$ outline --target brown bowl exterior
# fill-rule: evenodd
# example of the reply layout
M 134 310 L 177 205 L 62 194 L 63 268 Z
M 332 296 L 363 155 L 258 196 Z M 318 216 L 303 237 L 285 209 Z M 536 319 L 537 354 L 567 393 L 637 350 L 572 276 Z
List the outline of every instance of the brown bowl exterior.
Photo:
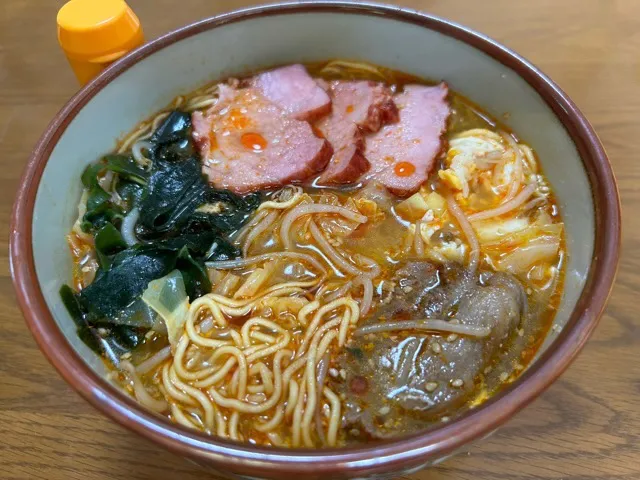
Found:
M 590 125 L 575 105 L 559 87 L 526 60 L 490 39 L 459 25 L 416 11 L 374 4 L 320 1 L 285 3 L 247 9 L 204 20 L 170 33 L 145 45 L 114 64 L 75 95 L 52 121 L 33 152 L 25 169 L 13 210 L 10 234 L 10 253 L 11 271 L 19 303 L 32 334 L 51 363 L 74 388 L 95 407 L 126 427 L 174 452 L 237 478 L 247 477 L 290 479 L 303 475 L 308 479 L 325 478 L 383 477 L 391 473 L 407 472 L 433 463 L 457 450 L 463 445 L 488 434 L 533 400 L 565 370 L 581 349 L 596 326 L 604 308 L 614 281 L 620 248 L 620 207 L 614 176 L 601 143 Z M 47 307 L 36 275 L 32 243 L 32 220 L 36 195 L 42 174 L 53 148 L 73 118 L 106 85 L 133 65 L 155 52 L 183 39 L 218 26 L 264 16 L 300 13 L 337 12 L 348 14 L 382 16 L 437 31 L 473 46 L 518 73 L 546 102 L 563 124 L 576 146 L 589 179 L 594 200 L 596 236 L 592 264 L 581 296 L 565 328 L 548 350 L 513 384 L 478 408 L 450 422 L 419 434 L 359 447 L 316 450 L 257 447 L 205 436 L 170 423 L 165 419 L 146 411 L 91 370 L 65 339 Z

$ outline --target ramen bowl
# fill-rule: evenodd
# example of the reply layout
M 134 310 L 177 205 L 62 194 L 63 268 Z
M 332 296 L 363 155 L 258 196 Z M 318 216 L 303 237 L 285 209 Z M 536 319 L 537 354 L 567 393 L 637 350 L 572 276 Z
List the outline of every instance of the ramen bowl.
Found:
M 19 304 L 38 345 L 62 376 L 92 405 L 122 425 L 176 453 L 232 478 L 338 478 L 379 478 L 411 472 L 436 463 L 491 432 L 532 401 L 565 370 L 587 341 L 604 309 L 615 276 L 620 240 L 620 213 L 616 184 L 606 155 L 592 127 L 565 93 L 538 69 L 513 52 L 486 37 L 461 26 L 416 11 L 366 3 L 322 2 L 295 2 L 251 8 L 200 21 L 156 39 L 112 65 L 73 97 L 51 122 L 32 154 L 24 174 L 13 212 L 10 246 L 11 268 Z M 118 139 L 153 112 L 165 106 L 172 98 L 214 80 L 282 64 L 320 61 L 334 58 L 361 60 L 425 78 L 446 80 L 454 90 L 472 99 L 535 146 L 545 172 L 555 190 L 566 227 L 567 259 L 564 293 L 553 326 L 535 359 L 520 377 L 482 405 L 446 423 L 414 435 L 353 447 L 318 449 L 287 449 L 260 447 L 207 436 L 171 423 L 145 409 L 106 380 L 104 362 L 78 339 L 74 323 L 59 299 L 58 289 L 72 277 L 65 236 L 76 217 L 81 186 L 77 180 L 86 165 L 112 149 Z

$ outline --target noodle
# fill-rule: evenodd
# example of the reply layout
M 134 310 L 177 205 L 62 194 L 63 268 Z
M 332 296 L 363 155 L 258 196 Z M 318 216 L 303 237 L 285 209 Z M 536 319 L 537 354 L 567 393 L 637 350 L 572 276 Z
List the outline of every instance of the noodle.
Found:
M 284 408 L 280 406 L 276 410 L 276 412 L 272 418 L 272 419 L 265 423 L 260 424 L 255 427 L 258 431 L 264 432 L 268 432 L 274 429 L 279 426 L 284 418 L 285 414 Z
M 292 426 L 292 445 L 295 447 L 300 446 L 301 426 L 303 411 L 303 403 L 306 396 L 306 383 L 302 382 L 298 392 L 297 402 L 293 411 Z
M 199 298 L 190 305 L 184 327 L 184 332 L 171 359 L 169 346 L 140 365 L 147 373 L 159 368 L 162 390 L 170 401 L 196 408 L 194 415 L 202 415 L 202 427 L 198 426 L 175 403 L 171 403 L 172 416 L 176 422 L 192 428 L 199 428 L 238 440 L 242 438 L 239 429 L 242 416 L 258 415 L 273 409 L 273 413 L 269 420 L 255 425 L 257 431 L 272 432 L 286 422 L 290 426 L 295 443 L 297 438 L 309 447 L 314 445 L 314 437 L 336 443 L 338 406 L 324 384 L 329 365 L 329 344 L 345 345 L 349 326 L 357 322 L 360 310 L 356 302 L 347 297 L 320 306 L 318 301 L 308 303 L 298 313 L 299 323 L 306 326 L 300 342 L 293 342 L 290 332 L 274 321 L 258 316 L 252 316 L 238 327 L 228 321 L 223 310 L 226 305 L 241 305 L 243 302 L 212 293 Z M 311 422 L 318 412 L 321 394 L 328 399 L 330 406 L 330 417 L 326 432 L 318 419 L 312 431 Z M 251 310 L 257 299 L 282 292 L 287 283 L 280 283 L 267 288 L 255 296 L 245 300 Z M 187 352 L 202 353 L 207 360 L 194 365 L 194 370 L 187 370 L 184 363 Z M 315 310 L 312 322 L 305 321 L 305 317 Z M 229 411 L 227 425 L 221 411 Z
M 186 105 L 186 110 L 191 111 L 200 110 L 216 104 L 217 102 L 217 98 L 204 96 L 202 97 L 197 97 L 193 99 L 190 103 Z
M 493 209 L 475 213 L 469 216 L 468 220 L 472 222 L 491 218 L 508 213 L 523 205 L 526 200 L 534 193 L 537 187 L 536 183 L 531 183 L 523 189 L 512 200 L 508 201 Z
M 421 231 L 422 223 L 420 219 L 415 223 L 414 242 L 414 247 L 416 254 L 421 258 L 424 254 L 424 243 L 422 237 Z
M 454 218 L 455 218 L 467 239 L 470 247 L 469 260 L 469 268 L 473 273 L 476 270 L 479 262 L 480 250 L 480 246 L 476 235 L 469 221 L 451 194 L 447 196 L 447 204 L 450 212 Z
M 149 168 L 152 163 L 151 160 L 143 155 L 142 150 L 150 151 L 154 147 L 150 142 L 143 140 L 139 140 L 134 143 L 131 149 L 132 155 L 137 164 L 144 168 Z
M 325 255 L 340 269 L 356 276 L 365 274 L 364 272 L 356 267 L 346 260 L 332 247 L 318 228 L 313 219 L 310 223 L 309 228 L 312 235 Z
M 237 287 L 242 278 L 232 273 L 227 273 L 221 282 L 214 286 L 213 293 L 214 293 L 226 296 L 231 294 L 233 290 Z M 204 326 L 201 327 L 204 328 Z
M 327 438 L 327 444 L 334 447 L 337 443 L 337 434 L 341 419 L 341 407 L 339 398 L 328 387 L 324 387 L 323 393 L 330 402 L 331 408 Z
M 351 289 L 355 283 L 353 281 L 349 281 L 343 285 L 339 288 L 333 292 L 325 296 L 325 300 L 328 302 L 338 299 L 345 296 Z M 317 296 L 322 296 L 319 291 Z
M 257 238 L 264 232 L 274 223 L 278 216 L 278 212 L 272 211 L 259 223 L 247 234 L 242 250 L 245 257 L 247 256 L 250 247 L 253 241 Z
M 149 358 L 139 364 L 135 369 L 138 374 L 144 374 L 154 369 L 163 362 L 171 356 L 171 346 L 167 346 L 157 352 Z
M 522 208 L 523 211 L 527 211 L 532 209 L 533 208 L 541 205 L 545 203 L 545 198 L 543 197 L 536 197 L 530 201 L 525 204 Z
M 350 220 L 360 223 L 364 223 L 368 221 L 367 217 L 346 208 L 337 206 L 322 204 L 303 204 L 297 206 L 288 212 L 283 219 L 280 228 L 280 236 L 286 250 L 290 250 L 292 246 L 290 235 L 290 229 L 293 223 L 299 218 L 306 215 L 318 213 L 326 214 L 331 213 L 340 215 Z
M 506 141 L 513 152 L 515 158 L 514 161 L 514 180 L 510 182 L 509 189 L 503 204 L 506 203 L 515 196 L 520 187 L 522 179 L 522 166 L 523 162 L 522 153 L 518 145 L 511 135 L 503 132 L 500 136 Z
M 152 131 L 156 131 L 159 127 L 162 122 L 169 116 L 170 112 L 164 112 L 159 114 L 153 119 L 152 124 Z M 148 135 L 149 136 L 142 137 L 139 139 L 144 139 L 149 138 L 153 135 L 151 131 Z
M 226 430 L 226 421 L 222 413 L 218 410 L 216 410 L 216 418 L 217 430 L 216 434 L 222 437 L 223 438 L 227 437 Z
M 178 423 L 186 427 L 194 429 L 198 429 L 198 425 L 195 425 L 193 421 L 186 417 L 179 407 L 175 404 L 171 404 L 171 413 L 174 420 Z
M 128 373 L 132 380 L 135 396 L 140 403 L 155 412 L 162 413 L 168 409 L 168 405 L 166 401 L 156 399 L 147 392 L 137 374 L 135 368 L 129 361 L 121 361 L 120 368 Z
M 338 308 L 343 306 L 350 309 L 354 313 L 354 307 L 357 311 L 357 304 L 349 297 L 348 297 L 335 300 L 321 307 L 316 313 L 309 326 L 308 326 L 304 335 L 302 343 L 300 347 L 298 355 L 302 355 L 306 351 L 306 347 L 311 340 L 312 335 L 314 334 L 324 316 L 328 313 Z M 335 320 L 336 324 L 331 326 L 339 325 L 340 321 Z M 330 324 L 334 322 L 329 322 Z
M 341 60 L 335 60 L 330 62 L 320 71 L 321 75 L 339 76 L 344 79 L 351 79 L 354 74 L 358 75 L 367 74 L 385 82 L 393 83 L 393 79 L 389 79 L 380 69 L 372 65 L 362 62 L 356 62 Z
M 297 318 L 300 325 L 306 327 L 308 323 L 307 320 L 307 315 L 312 312 L 316 310 L 319 306 L 320 302 L 315 300 L 302 307 L 298 314 Z
M 196 400 L 201 406 L 205 415 L 204 425 L 206 430 L 211 431 L 214 426 L 214 407 L 205 394 L 198 389 L 190 386 L 179 380 L 174 370 L 170 369 L 169 376 L 171 383 L 178 389 Z
M 371 308 L 372 304 L 373 294 L 373 283 L 371 279 L 366 277 L 359 277 L 354 280 L 354 285 L 362 285 L 364 290 L 364 291 L 360 306 L 360 312 L 363 316 L 367 314 Z
M 303 192 L 302 188 L 297 186 L 288 186 L 273 195 L 276 200 L 263 202 L 258 208 L 258 212 L 262 211 L 265 209 L 276 209 L 281 210 L 288 209 L 298 204 L 302 198 Z
M 240 440 L 237 429 L 238 427 L 239 414 L 238 412 L 234 412 L 231 416 L 229 423 L 229 436 L 232 440 L 236 440 L 236 441 Z
M 122 222 L 121 229 L 121 234 L 123 239 L 128 246 L 131 246 L 139 243 L 136 237 L 135 232 L 135 226 L 138 221 L 140 214 L 140 210 L 136 207 L 131 210 L 124 218 Z
M 115 172 L 96 164 L 98 186 L 104 190 L 108 213 L 93 212 L 102 192 L 85 187 L 68 243 L 75 261 L 73 296 L 92 283 L 102 281 L 117 262 L 141 251 L 168 257 L 166 277 L 157 278 L 162 308 L 155 308 L 151 330 L 126 310 L 110 322 L 87 325 L 119 372 L 115 377 L 140 404 L 182 426 L 236 441 L 291 447 L 333 447 L 412 431 L 446 410 L 447 388 L 480 387 L 473 369 L 482 362 L 496 362 L 492 341 L 510 353 L 506 326 L 513 318 L 521 332 L 532 315 L 526 302 L 557 293 L 557 285 L 562 285 L 563 229 L 550 187 L 540 171 L 534 151 L 511 134 L 501 130 L 450 92 L 451 123 L 441 139 L 448 150 L 433 172 L 418 171 L 427 181 L 406 189 L 407 199 L 394 195 L 391 162 L 387 178 L 372 168 L 359 184 L 325 185 L 317 176 L 277 190 L 256 191 L 258 184 L 237 195 L 232 180 L 227 192 L 215 181 L 209 186 L 198 167 L 198 182 L 167 195 L 167 212 L 161 204 L 162 221 L 140 224 L 154 200 L 152 190 L 165 150 L 178 159 L 197 159 L 201 125 L 188 125 L 188 116 L 195 111 L 212 121 L 228 114 L 220 110 L 244 99 L 233 90 L 249 88 L 252 82 L 229 79 L 226 83 L 209 85 L 187 96 L 176 97 L 170 107 L 149 118 L 124 137 L 117 150 L 131 162 L 131 171 Z M 390 100 L 375 112 L 351 106 L 374 117 L 362 125 L 382 128 L 393 115 L 393 96 L 409 94 L 410 76 L 359 62 L 337 60 L 313 67 L 327 78 L 317 80 L 362 79 L 386 82 L 377 93 Z M 113 325 L 129 325 L 143 340 L 144 349 L 126 354 L 107 342 L 119 334 Z M 94 241 L 106 221 L 123 239 L 111 250 Z M 410 406 L 418 391 L 435 407 L 424 414 Z M 445 340 L 462 355 L 454 366 L 446 356 Z M 179 120 L 182 125 L 175 141 L 166 139 L 167 127 Z M 463 364 L 466 346 L 474 346 L 470 366 Z M 194 264 L 206 266 L 202 278 L 186 260 L 190 257 Z M 243 109 L 242 131 L 253 113 L 252 108 Z M 89 308 L 90 294 L 83 292 L 79 306 Z M 162 231 L 165 216 L 176 226 Z M 436 390 L 444 372 L 453 376 Z M 236 132 L 220 133 L 236 143 Z M 492 314 L 474 316 L 475 307 Z M 512 302 L 513 283 L 520 287 Z M 140 288 L 151 288 L 145 277 Z M 257 162 L 270 158 L 257 153 Z M 528 329 L 520 342 L 532 337 Z M 220 131 L 212 122 L 210 133 Z M 146 173 L 133 175 L 141 167 Z
M 89 195 L 89 191 L 87 189 L 83 189 L 82 195 L 80 201 L 78 205 L 78 216 L 72 227 L 72 232 L 85 242 L 93 244 L 94 240 L 92 236 L 86 233 L 82 230 L 81 225 L 82 221 L 87 210 L 87 206 L 86 206 Z
M 225 378 L 234 367 L 237 363 L 236 357 L 232 357 L 228 359 L 222 367 L 210 376 L 202 379 L 193 383 L 194 386 L 198 388 L 207 388 L 217 384 Z
M 329 354 L 325 353 L 318 364 L 317 369 L 317 391 L 323 391 L 325 381 L 329 366 L 330 358 Z M 321 414 L 321 410 L 320 405 L 317 405 L 314 416 L 315 418 L 316 432 L 321 443 L 325 443 L 326 439 L 322 427 Z
M 299 392 L 298 384 L 294 380 L 290 380 L 289 385 L 289 396 L 286 403 L 286 407 L 284 413 L 287 418 L 291 417 L 291 416 L 296 405 Z
M 239 245 L 242 243 L 246 236 L 250 231 L 256 225 L 268 214 L 268 210 L 263 210 L 257 212 L 250 221 L 241 228 L 235 233 L 230 235 L 230 239 L 232 239 L 234 244 Z
M 171 368 L 170 364 L 165 364 L 162 370 L 162 384 L 166 392 L 174 401 L 178 401 L 184 404 L 191 405 L 196 405 L 196 402 L 188 395 L 181 391 L 177 389 L 171 381 L 169 372 Z
M 436 319 L 428 319 L 424 320 L 393 321 L 377 324 L 367 325 L 356 330 L 353 335 L 359 336 L 374 333 L 386 332 L 400 330 L 422 330 L 444 332 L 452 333 L 474 337 L 485 337 L 491 334 L 491 330 L 486 327 L 458 324 L 454 324 L 448 321 Z
M 207 268 L 216 269 L 233 269 L 247 266 L 267 260 L 274 259 L 291 258 L 305 261 L 319 270 L 324 273 L 326 273 L 326 268 L 310 255 L 297 252 L 276 252 L 272 253 L 264 254 L 242 259 L 225 261 L 207 262 L 205 264 Z
M 132 144 L 139 140 L 145 139 L 150 137 L 152 133 L 152 125 L 148 123 L 142 123 L 139 128 L 124 139 L 120 147 L 116 153 L 121 154 L 129 150 Z

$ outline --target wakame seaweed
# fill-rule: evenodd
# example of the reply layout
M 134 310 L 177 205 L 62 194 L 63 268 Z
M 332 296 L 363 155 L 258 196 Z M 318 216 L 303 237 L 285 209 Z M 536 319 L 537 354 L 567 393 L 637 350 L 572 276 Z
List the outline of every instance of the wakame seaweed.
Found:
M 111 263 L 111 256 L 115 255 L 128 247 L 122 238 L 120 231 L 111 223 L 106 223 L 94 236 L 95 249 L 100 266 L 104 269 L 108 270 Z
M 192 257 L 187 247 L 183 247 L 178 254 L 176 262 L 176 267 L 182 274 L 187 294 L 190 298 L 197 298 L 211 291 L 211 283 L 206 269 L 203 263 L 198 261 Z
M 260 203 L 260 194 L 252 194 L 242 197 L 227 191 L 213 188 L 202 173 L 200 160 L 192 142 L 190 114 L 173 110 L 146 142 L 151 146 L 145 152 L 151 163 L 150 169 L 141 167 L 130 154 L 110 154 L 86 168 L 81 179 L 87 193 L 86 211 L 81 222 L 83 231 L 92 234 L 99 266 L 94 281 L 77 294 L 65 284 L 60 291 L 62 300 L 78 327 L 78 334 L 86 344 L 96 351 L 123 353 L 139 343 L 148 329 L 148 325 L 128 316 L 139 315 L 137 302 L 150 282 L 178 269 L 183 277 L 187 293 L 192 301 L 212 289 L 204 261 L 234 259 L 241 255 L 240 250 L 229 242 L 225 235 L 241 227 Z M 133 233 L 140 243 L 128 246 L 121 232 L 123 218 L 135 208 L 139 209 L 139 216 Z M 109 171 L 110 182 L 105 180 Z
M 154 160 L 152 173 L 140 202 L 140 225 L 151 236 L 178 230 L 185 225 L 198 207 L 204 203 L 204 195 L 208 186 L 202 177 L 201 166 L 199 159 L 192 157 L 176 162 L 172 162 L 161 159 Z
M 119 253 L 115 256 L 109 269 L 100 268 L 95 280 L 79 293 L 81 298 L 90 311 L 97 312 L 102 317 L 108 319 L 116 316 L 125 308 L 141 295 L 150 281 L 165 275 L 175 268 L 177 254 L 170 250 L 158 248 L 152 245 L 135 246 Z
M 125 184 L 132 183 L 145 185 L 148 179 L 148 173 L 136 164 L 131 156 L 119 155 L 107 155 L 98 162 L 87 167 L 81 177 L 82 182 L 88 193 L 86 205 L 86 212 L 83 217 L 81 224 L 83 231 L 90 233 L 94 233 L 108 224 L 117 224 L 122 220 L 125 211 L 122 205 L 117 204 L 111 194 L 104 190 L 98 181 L 98 176 L 102 176 L 108 171 L 118 174 L 119 182 Z

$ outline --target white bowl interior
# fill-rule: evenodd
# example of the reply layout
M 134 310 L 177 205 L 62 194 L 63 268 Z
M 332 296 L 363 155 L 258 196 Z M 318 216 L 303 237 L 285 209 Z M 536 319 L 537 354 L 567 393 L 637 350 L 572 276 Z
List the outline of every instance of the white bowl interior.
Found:
M 151 55 L 116 78 L 92 99 L 71 122 L 51 154 L 38 189 L 33 220 L 33 245 L 37 275 L 47 303 L 56 321 L 72 346 L 97 372 L 104 372 L 103 363 L 76 336 L 74 324 L 61 302 L 58 293 L 60 286 L 71 281 L 71 260 L 65 238 L 77 215 L 77 206 L 81 192 L 80 175 L 86 165 L 113 149 L 115 141 L 178 95 L 186 93 L 210 81 L 279 64 L 340 58 L 367 61 L 434 80 L 445 79 L 453 89 L 472 99 L 496 117 L 509 113 L 507 123 L 518 135 L 535 148 L 560 203 L 567 231 L 568 262 L 564 294 L 555 323 L 561 326 L 565 324 L 580 295 L 590 267 L 594 241 L 594 207 L 588 180 L 581 160 L 571 139 L 551 110 L 533 88 L 513 71 L 475 48 L 453 38 L 419 26 L 381 17 L 336 13 L 298 13 L 257 18 L 225 25 L 187 38 Z M 555 334 L 552 330 L 543 348 L 550 346 Z

